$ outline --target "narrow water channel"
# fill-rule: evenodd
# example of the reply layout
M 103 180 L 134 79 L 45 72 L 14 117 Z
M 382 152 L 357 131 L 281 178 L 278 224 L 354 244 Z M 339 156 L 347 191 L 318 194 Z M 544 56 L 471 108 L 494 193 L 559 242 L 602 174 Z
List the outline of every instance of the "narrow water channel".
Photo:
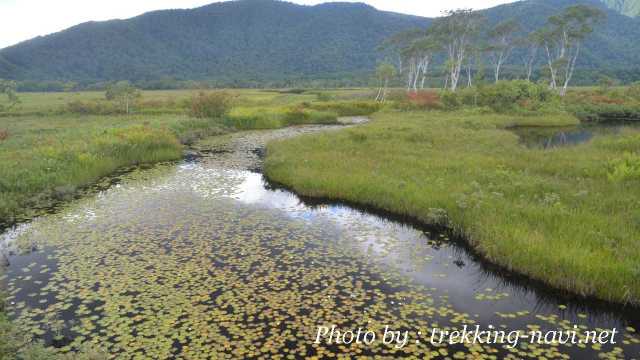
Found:
M 261 147 L 268 141 L 327 128 L 309 127 L 233 135 L 199 144 L 205 151 L 180 163 L 160 165 L 122 175 L 114 187 L 64 206 L 58 213 L 44 216 L 4 234 L 2 240 L 29 251 L 24 255 L 15 249 L 2 281 L 9 293 L 9 314 L 25 331 L 66 352 L 88 342 L 122 358 L 265 358 L 346 355 L 363 355 L 476 358 L 493 356 L 499 358 L 638 358 L 640 353 L 640 314 L 632 309 L 573 300 L 486 265 L 445 233 L 338 204 L 309 204 L 292 193 L 271 187 L 259 172 Z M 616 330 L 615 344 L 533 344 L 523 338 L 514 348 L 509 344 L 432 344 L 430 329 L 459 330 L 464 326 L 520 332 L 525 336 L 531 331 L 574 330 L 578 332 Z M 401 349 L 378 342 L 368 345 L 315 343 L 318 325 L 347 330 L 370 329 L 382 333 L 385 327 L 409 332 L 409 340 Z

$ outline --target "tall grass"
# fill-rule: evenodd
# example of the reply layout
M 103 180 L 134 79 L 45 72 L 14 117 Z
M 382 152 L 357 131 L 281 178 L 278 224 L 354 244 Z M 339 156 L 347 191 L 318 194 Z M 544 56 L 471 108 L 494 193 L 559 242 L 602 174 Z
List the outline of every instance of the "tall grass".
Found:
M 337 115 L 343 117 L 354 116 L 366 116 L 375 113 L 381 109 L 381 105 L 373 101 L 365 101 L 362 100 L 358 101 L 331 101 L 314 103 L 309 105 L 310 108 L 314 110 L 326 112 L 333 112 L 339 114 Z
M 640 148 L 640 133 L 630 130 L 619 137 L 605 137 L 582 145 L 545 151 L 525 148 L 512 132 L 504 130 L 505 126 L 545 124 L 560 125 L 574 123 L 576 119 L 501 115 L 482 115 L 460 112 L 387 112 L 377 115 L 372 123 L 337 133 L 312 135 L 270 144 L 267 151 L 266 172 L 271 179 L 287 185 L 304 195 L 346 200 L 372 206 L 417 218 L 425 222 L 442 221 L 431 214 L 445 212 L 447 223 L 488 259 L 507 268 L 543 281 L 555 287 L 616 302 L 640 304 L 640 221 L 640 179 L 637 175 L 638 162 L 636 154 Z
M 226 117 L 225 124 L 228 126 L 243 130 L 256 129 L 274 129 L 292 125 L 315 124 L 338 124 L 338 114 L 331 112 L 312 110 L 297 106 L 298 107 L 280 107 L 254 108 L 240 107 L 235 109 Z

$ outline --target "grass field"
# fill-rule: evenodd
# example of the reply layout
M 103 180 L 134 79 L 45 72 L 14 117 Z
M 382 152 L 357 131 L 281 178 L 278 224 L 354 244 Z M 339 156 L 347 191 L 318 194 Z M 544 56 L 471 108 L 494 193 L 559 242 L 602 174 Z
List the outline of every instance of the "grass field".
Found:
M 577 122 L 570 116 L 521 117 L 502 115 L 479 115 L 469 112 L 386 112 L 376 114 L 372 123 L 338 133 L 313 135 L 271 144 L 267 149 L 266 172 L 268 177 L 308 196 L 345 200 L 411 216 L 427 223 L 444 223 L 463 235 L 488 260 L 559 288 L 616 302 L 640 304 L 640 239 L 640 158 L 637 151 L 640 147 L 640 133 L 629 129 L 620 137 L 604 137 L 582 145 L 545 151 L 525 148 L 514 134 L 504 128 L 515 125 L 568 125 Z
M 134 106 L 132 115 L 108 114 L 92 114 L 92 111 L 118 108 L 104 100 L 104 92 L 20 94 L 21 105 L 0 116 L 0 224 L 8 224 L 33 216 L 33 208 L 42 208 L 75 192 L 77 188 L 90 183 L 124 166 L 178 159 L 182 156 L 184 145 L 203 137 L 237 130 L 274 128 L 307 123 L 336 123 L 338 115 L 348 115 L 351 106 L 358 115 L 367 103 L 362 101 L 363 90 L 331 92 L 332 101 L 318 101 L 318 92 L 293 93 L 280 91 L 246 90 L 228 91 L 233 97 L 233 109 L 227 117 L 218 119 L 196 119 L 188 116 L 189 102 L 195 91 L 168 91 L 144 92 Z M 316 110 L 318 106 L 331 108 L 332 104 L 341 111 Z M 82 105 L 69 108 L 74 102 Z M 368 112 L 378 110 L 370 107 Z

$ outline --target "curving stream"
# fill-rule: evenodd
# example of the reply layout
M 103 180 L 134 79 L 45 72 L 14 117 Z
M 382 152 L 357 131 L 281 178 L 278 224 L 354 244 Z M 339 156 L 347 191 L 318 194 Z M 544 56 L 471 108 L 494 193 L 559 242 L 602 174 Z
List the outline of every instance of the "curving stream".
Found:
M 447 232 L 424 228 L 387 216 L 375 214 L 339 204 L 309 203 L 289 192 L 271 187 L 259 172 L 261 150 L 267 141 L 328 128 L 304 127 L 262 132 L 251 132 L 207 140 L 199 145 L 203 150 L 176 164 L 163 164 L 117 176 L 109 189 L 65 205 L 61 210 L 6 232 L 1 240 L 13 248 L 2 283 L 9 291 L 10 315 L 26 332 L 66 352 L 89 342 L 123 358 L 266 358 L 314 356 L 325 357 L 336 354 L 465 358 L 638 358 L 640 354 L 640 315 L 637 310 L 572 299 L 481 262 L 457 240 L 449 238 Z M 459 330 L 466 326 L 527 334 L 531 331 L 575 330 L 582 339 L 584 330 L 603 331 L 616 329 L 615 344 L 531 344 L 524 338 L 514 347 L 507 343 L 431 344 L 432 329 Z M 371 344 L 314 344 L 318 326 L 332 326 L 344 330 L 370 329 L 382 335 L 385 327 L 408 332 L 409 339 L 401 349 L 378 341 Z M 21 255 L 17 248 L 34 250 Z

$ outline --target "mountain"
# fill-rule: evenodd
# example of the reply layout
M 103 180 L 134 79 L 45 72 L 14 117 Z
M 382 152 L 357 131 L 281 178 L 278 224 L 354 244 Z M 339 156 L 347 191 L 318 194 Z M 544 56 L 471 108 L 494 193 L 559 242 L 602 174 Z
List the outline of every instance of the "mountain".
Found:
M 636 39 L 640 39 L 640 18 L 631 18 L 609 8 L 600 1 L 596 0 L 527 0 L 499 6 L 485 11 L 485 15 L 492 24 L 505 19 L 514 18 L 518 20 L 528 32 L 545 25 L 548 17 L 569 6 L 583 4 L 600 8 L 606 13 L 607 19 L 605 23 L 597 27 L 585 44 L 578 66 L 583 69 L 598 70 L 602 71 L 611 70 L 640 69 L 640 43 Z
M 602 0 L 607 6 L 623 14 L 628 16 L 635 17 L 640 16 L 640 0 Z
M 203 80 L 215 80 L 225 84 L 261 83 L 268 80 L 301 77 L 316 79 L 336 79 L 371 72 L 381 55 L 376 49 L 385 38 L 399 31 L 430 24 L 431 19 L 380 11 L 361 3 L 330 3 L 313 6 L 304 6 L 276 0 L 235 0 L 187 10 L 169 10 L 152 12 L 131 19 L 84 23 L 61 32 L 37 38 L 0 50 L 0 77 L 21 80 L 63 80 L 89 82 L 123 79 L 138 81 L 165 78 Z M 621 15 L 598 0 L 524 0 L 483 11 L 491 24 L 510 18 L 517 18 L 529 31 L 541 27 L 549 16 L 571 5 L 583 3 L 605 9 L 609 21 L 599 28 L 586 45 L 579 66 L 583 69 L 640 69 L 640 19 Z
M 375 48 L 390 34 L 410 28 L 426 25 L 426 20 L 422 18 L 379 11 L 370 6 L 356 3 L 331 3 L 314 6 L 304 6 L 273 0 L 238 0 L 213 4 L 195 9 L 151 12 L 132 19 L 85 23 L 56 34 L 37 38 L 0 51 L 0 77 L 42 80 L 67 80 L 150 79 L 166 76 L 188 79 L 229 78 L 255 79 L 312 74 L 317 75 L 332 74 L 368 70 L 375 65 L 376 55 Z

